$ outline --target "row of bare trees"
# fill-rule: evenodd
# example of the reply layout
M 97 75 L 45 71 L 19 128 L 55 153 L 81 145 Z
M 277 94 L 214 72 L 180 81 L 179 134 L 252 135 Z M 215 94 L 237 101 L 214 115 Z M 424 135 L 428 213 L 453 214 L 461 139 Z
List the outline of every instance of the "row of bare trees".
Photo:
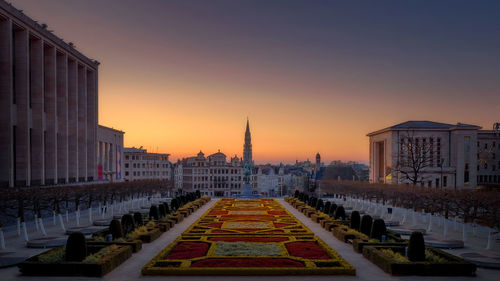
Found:
M 28 218 L 40 218 L 45 214 L 51 213 L 60 214 L 64 211 L 73 212 L 86 208 L 99 205 L 103 206 L 109 203 L 118 202 L 152 195 L 160 192 L 172 191 L 172 183 L 169 181 L 150 180 L 146 181 L 141 181 L 114 183 L 87 185 L 61 186 L 23 188 L 10 188 L 0 189 L 0 228 L 2 224 L 9 224 L 17 219 L 23 222 Z
M 371 201 L 384 204 L 389 204 L 396 207 L 412 209 L 416 211 L 420 211 L 424 210 L 428 213 L 437 213 L 447 217 L 458 217 L 467 222 L 476 222 L 494 228 L 500 228 L 500 191 L 494 190 L 480 190 L 464 189 L 460 190 L 442 189 L 433 189 L 419 186 L 403 185 L 373 184 L 362 182 L 356 182 L 327 180 L 321 182 L 321 191 L 325 193 L 342 195 Z

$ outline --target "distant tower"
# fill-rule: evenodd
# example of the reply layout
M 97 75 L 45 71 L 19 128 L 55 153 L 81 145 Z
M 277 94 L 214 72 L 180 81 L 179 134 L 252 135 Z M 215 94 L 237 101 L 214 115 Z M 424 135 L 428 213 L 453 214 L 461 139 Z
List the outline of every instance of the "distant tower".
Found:
M 316 155 L 316 163 L 315 170 L 318 171 L 319 171 L 321 163 L 321 157 L 319 153 L 319 151 Z
M 246 126 L 245 137 L 244 147 L 243 154 L 243 163 L 244 165 L 248 163 L 248 164 L 252 165 L 253 164 L 252 157 L 252 152 L 251 135 L 249 125 L 249 121 L 247 117 L 247 122 Z

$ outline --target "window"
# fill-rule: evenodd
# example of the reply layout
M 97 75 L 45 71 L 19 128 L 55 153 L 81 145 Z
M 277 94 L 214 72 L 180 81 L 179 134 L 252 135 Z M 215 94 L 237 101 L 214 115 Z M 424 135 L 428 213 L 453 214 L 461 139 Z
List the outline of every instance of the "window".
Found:
M 127 171 L 125 171 L 125 176 L 128 176 L 129 174 L 129 172 Z
M 432 187 L 432 181 L 428 181 L 428 187 Z
M 447 187 L 447 176 L 443 176 L 443 187 Z
M 126 158 L 124 159 L 129 160 L 129 156 L 128 155 L 124 157 Z
M 440 182 L 439 178 L 436 178 L 435 181 L 435 186 L 438 187 L 440 186 L 439 183 L 440 185 L 439 180 Z
M 464 175 L 464 184 L 469 184 L 470 179 L 469 178 L 469 164 L 467 163 L 465 164 Z
M 125 168 L 129 168 L 129 163 L 125 163 Z
M 486 142 L 484 145 L 484 149 L 487 149 L 488 148 L 488 144 Z

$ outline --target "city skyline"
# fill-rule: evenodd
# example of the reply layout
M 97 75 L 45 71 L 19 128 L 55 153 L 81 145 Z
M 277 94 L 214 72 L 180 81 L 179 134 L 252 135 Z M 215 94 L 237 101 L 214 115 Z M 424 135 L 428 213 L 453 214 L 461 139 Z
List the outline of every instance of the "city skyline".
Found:
M 75 42 L 76 49 L 101 62 L 99 77 L 99 123 L 125 131 L 124 146 L 141 146 L 172 155 L 172 160 L 189 156 L 201 150 L 211 153 L 220 149 L 228 155 L 242 156 L 243 122 L 248 115 L 252 123 L 253 155 L 256 163 L 291 163 L 313 157 L 319 151 L 325 163 L 338 159 L 368 162 L 368 139 L 366 133 L 408 120 L 432 120 L 453 124 L 461 122 L 479 125 L 488 130 L 495 121 L 500 108 L 498 101 L 500 58 L 498 54 L 500 39 L 494 34 L 500 25 L 497 15 L 500 7 L 498 3 L 488 1 L 477 3 L 446 1 L 435 3 L 385 3 L 323 2 L 288 1 L 286 6 L 283 2 L 219 1 L 209 3 L 150 1 L 146 5 L 132 1 L 46 1 L 14 0 L 12 4 L 40 23 L 48 23 L 48 28 L 68 42 Z

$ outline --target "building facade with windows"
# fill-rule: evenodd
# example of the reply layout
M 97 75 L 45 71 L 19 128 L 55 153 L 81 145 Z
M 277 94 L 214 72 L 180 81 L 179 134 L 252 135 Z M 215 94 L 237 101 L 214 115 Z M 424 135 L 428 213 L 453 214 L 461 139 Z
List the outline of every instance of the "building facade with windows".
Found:
M 0 187 L 49 185 L 93 181 L 97 178 L 97 155 L 98 89 L 98 62 L 87 57 L 75 49 L 73 43 L 67 43 L 47 29 L 47 25 L 37 23 L 7 2 L 0 0 Z
M 500 157 L 499 159 L 500 151 L 500 123 L 496 123 L 492 130 L 480 130 L 478 133 L 477 152 L 478 151 L 477 159 L 478 157 L 477 172 L 477 180 L 478 184 L 483 185 L 500 186 Z
M 243 193 L 244 175 L 244 168 L 242 159 L 235 156 L 228 161 L 226 155 L 220 152 L 205 157 L 204 153 L 200 151 L 196 156 L 183 159 L 180 164 L 182 167 L 182 191 L 187 192 L 200 191 L 202 195 L 221 197 L 226 197 L 238 195 Z M 258 192 L 256 188 L 252 188 L 252 193 L 257 194 Z
M 133 147 L 131 148 L 124 148 L 124 181 L 148 180 L 150 179 L 165 180 L 172 180 L 172 165 L 169 160 L 170 154 L 152 153 L 148 153 L 146 149 Z
M 370 145 L 370 181 L 380 183 L 407 184 L 415 184 L 428 187 L 461 188 L 475 188 L 477 183 L 478 148 L 476 144 L 479 140 L 478 134 L 480 127 L 478 126 L 459 123 L 454 125 L 427 121 L 409 121 L 367 134 Z
M 98 125 L 97 132 L 97 180 L 103 180 L 111 182 L 119 182 L 124 180 L 122 171 L 123 163 L 123 148 L 124 132 L 122 131 L 100 125 Z

